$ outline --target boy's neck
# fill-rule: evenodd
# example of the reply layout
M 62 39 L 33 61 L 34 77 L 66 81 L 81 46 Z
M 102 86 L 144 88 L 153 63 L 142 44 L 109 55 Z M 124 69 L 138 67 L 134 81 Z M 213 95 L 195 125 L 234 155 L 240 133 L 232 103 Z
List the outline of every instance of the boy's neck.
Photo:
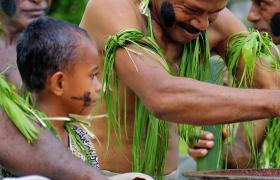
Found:
M 65 110 L 62 105 L 61 105 L 55 100 L 56 98 L 44 95 L 36 95 L 36 105 L 35 103 L 36 108 L 42 112 L 43 112 L 49 117 L 67 117 L 68 113 Z M 65 121 L 61 121 L 53 119 L 50 122 L 56 130 L 61 139 L 62 139 L 63 143 L 67 145 L 67 137 L 64 129 Z
M 64 112 L 66 111 L 55 103 L 53 103 L 50 99 L 47 101 L 36 101 L 36 104 L 35 105 L 37 109 L 43 112 L 49 117 L 66 117 L 68 115 L 67 112 Z

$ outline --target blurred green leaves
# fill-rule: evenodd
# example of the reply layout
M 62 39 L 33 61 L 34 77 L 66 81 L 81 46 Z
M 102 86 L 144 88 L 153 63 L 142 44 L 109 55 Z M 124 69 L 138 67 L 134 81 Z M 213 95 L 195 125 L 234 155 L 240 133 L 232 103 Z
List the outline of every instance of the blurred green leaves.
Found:
M 75 24 L 79 24 L 81 19 L 88 0 L 74 0 L 76 1 L 70 0 L 53 0 L 52 3 L 50 10 L 48 15 L 58 19 L 61 19 Z

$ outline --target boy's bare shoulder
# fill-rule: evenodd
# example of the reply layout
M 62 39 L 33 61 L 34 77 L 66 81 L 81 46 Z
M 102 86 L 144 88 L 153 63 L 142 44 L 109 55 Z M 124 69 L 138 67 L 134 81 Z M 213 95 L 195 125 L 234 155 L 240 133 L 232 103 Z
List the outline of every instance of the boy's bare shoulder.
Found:
M 80 26 L 87 30 L 92 39 L 96 41 L 99 47 L 103 47 L 106 40 L 107 40 L 108 36 L 113 35 L 121 31 L 125 30 L 129 28 L 136 28 L 143 31 L 145 27 L 145 21 L 141 14 L 139 10 L 137 1 L 133 0 L 90 0 L 87 6 L 83 17 Z

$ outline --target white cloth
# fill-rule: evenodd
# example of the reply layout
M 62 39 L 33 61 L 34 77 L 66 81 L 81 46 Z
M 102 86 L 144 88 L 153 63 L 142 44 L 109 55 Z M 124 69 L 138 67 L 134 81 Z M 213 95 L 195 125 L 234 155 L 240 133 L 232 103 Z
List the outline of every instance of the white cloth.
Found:
M 107 178 L 110 180 L 132 180 L 138 177 L 138 178 L 142 178 L 146 180 L 154 180 L 153 178 L 149 176 L 142 173 L 123 173 L 125 174 L 120 174 L 109 177 Z
M 103 175 L 104 175 L 110 179 L 111 180 L 130 180 L 136 177 L 144 178 L 145 179 L 150 180 L 150 179 L 152 180 L 153 178 L 145 174 L 141 173 L 126 173 L 122 174 L 109 171 L 105 170 L 102 170 Z M 178 174 L 178 169 L 165 176 L 162 178 L 165 180 L 177 180 Z
M 18 177 L 14 178 L 16 177 L 9 178 L 11 177 L 3 178 L 3 180 L 51 180 L 45 177 L 34 175 L 31 176 Z

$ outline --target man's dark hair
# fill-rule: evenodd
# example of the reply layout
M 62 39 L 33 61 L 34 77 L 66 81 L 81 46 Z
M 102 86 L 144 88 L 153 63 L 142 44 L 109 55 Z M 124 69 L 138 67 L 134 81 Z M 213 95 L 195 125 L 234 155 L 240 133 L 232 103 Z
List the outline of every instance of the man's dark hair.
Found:
M 15 14 L 17 5 L 17 1 L 15 0 L 0 0 L 0 6 L 4 13 L 10 17 L 11 17 Z
M 86 31 L 76 26 L 60 20 L 56 20 L 48 17 L 42 17 L 37 20 L 29 25 L 23 33 L 20 38 L 17 45 L 17 65 L 23 81 L 27 89 L 31 91 L 37 91 L 41 90 L 45 87 L 45 83 L 48 76 L 71 65 L 76 62 L 72 62 L 76 54 L 77 47 L 81 44 L 81 41 L 85 41 L 85 39 L 90 39 Z

